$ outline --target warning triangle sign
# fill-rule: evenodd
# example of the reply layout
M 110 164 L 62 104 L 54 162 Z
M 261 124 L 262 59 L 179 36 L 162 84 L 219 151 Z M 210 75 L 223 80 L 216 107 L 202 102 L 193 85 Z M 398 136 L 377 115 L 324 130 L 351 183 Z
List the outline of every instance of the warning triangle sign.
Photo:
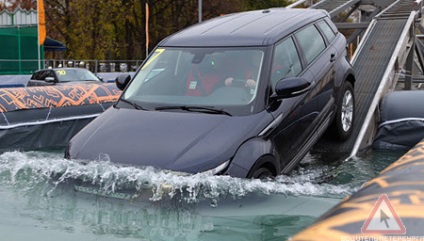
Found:
M 362 234 L 406 234 L 406 229 L 396 212 L 387 195 L 382 193 L 374 206 L 370 215 L 364 224 L 361 230 Z

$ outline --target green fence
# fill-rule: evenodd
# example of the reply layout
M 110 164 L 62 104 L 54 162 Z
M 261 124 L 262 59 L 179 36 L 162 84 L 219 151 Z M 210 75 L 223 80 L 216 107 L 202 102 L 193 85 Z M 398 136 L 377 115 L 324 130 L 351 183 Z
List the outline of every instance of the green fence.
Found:
M 38 41 L 37 26 L 33 27 L 22 27 L 4 28 L 0 28 L 0 75 L 11 74 L 30 74 L 39 68 L 39 61 L 40 63 L 40 68 L 44 68 L 43 58 L 44 54 L 43 46 L 40 47 L 40 56 L 41 60 L 39 60 L 38 47 Z

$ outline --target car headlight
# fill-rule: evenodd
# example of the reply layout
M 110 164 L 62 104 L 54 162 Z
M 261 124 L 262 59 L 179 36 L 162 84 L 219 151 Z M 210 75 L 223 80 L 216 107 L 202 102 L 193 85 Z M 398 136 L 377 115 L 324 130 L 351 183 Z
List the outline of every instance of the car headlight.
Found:
M 227 161 L 214 168 L 204 172 L 209 172 L 214 175 L 219 173 L 226 169 L 228 166 L 230 162 L 230 160 L 227 160 Z

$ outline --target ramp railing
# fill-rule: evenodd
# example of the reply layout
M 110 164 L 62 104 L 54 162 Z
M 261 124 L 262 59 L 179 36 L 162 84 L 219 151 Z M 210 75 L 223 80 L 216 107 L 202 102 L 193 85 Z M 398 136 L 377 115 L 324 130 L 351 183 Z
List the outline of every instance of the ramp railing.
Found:
M 354 157 L 362 147 L 368 146 L 372 140 L 373 136 L 374 128 L 371 124 L 374 119 L 378 105 L 383 95 L 389 91 L 393 90 L 398 78 L 399 71 L 411 57 L 413 53 L 415 38 L 415 29 L 414 24 L 419 12 L 408 10 L 409 14 L 400 35 L 394 39 L 397 42 L 388 62 L 380 79 L 365 79 L 369 76 L 376 76 L 366 72 L 358 74 L 364 79 L 359 79 L 360 82 L 373 81 L 379 83 L 375 92 L 358 91 L 357 95 L 370 95 L 371 99 L 370 103 L 363 104 L 363 108 L 367 111 L 361 110 L 364 114 L 359 113 L 356 120 L 361 127 L 355 141 L 351 152 L 350 157 Z M 399 15 L 396 16 L 393 12 L 388 11 L 390 16 L 385 15 L 386 12 L 379 14 L 370 24 L 365 34 L 363 39 L 357 49 L 352 60 L 354 68 L 357 64 L 361 55 L 370 55 L 370 49 L 380 47 L 370 44 L 370 40 L 376 42 L 374 38 L 377 36 L 375 32 L 383 29 L 377 26 L 385 21 L 394 21 Z M 411 1 L 396 1 L 387 9 L 398 8 L 399 4 L 411 3 Z M 362 61 L 369 61 L 368 64 L 375 64 L 370 61 L 378 61 L 378 59 L 366 58 L 362 58 Z M 401 15 L 406 16 L 402 9 Z M 367 71 L 360 69 L 354 69 L 358 71 Z M 379 37 L 383 37 L 380 33 Z M 375 72 L 375 69 L 370 70 Z

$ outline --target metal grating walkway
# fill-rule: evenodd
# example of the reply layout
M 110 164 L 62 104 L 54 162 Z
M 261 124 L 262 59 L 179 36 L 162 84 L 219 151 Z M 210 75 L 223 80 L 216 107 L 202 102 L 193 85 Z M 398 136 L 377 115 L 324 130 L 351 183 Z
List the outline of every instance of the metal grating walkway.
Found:
M 336 16 L 340 13 L 360 2 L 360 0 L 323 0 L 312 6 L 311 7 L 311 8 L 318 9 L 323 9 L 330 13 L 331 18 L 335 17 Z
M 408 17 L 413 10 L 418 10 L 418 5 L 416 5 L 415 0 L 406 0 L 402 1 L 399 1 L 398 3 L 391 6 L 386 10 L 380 18 L 380 19 L 387 18 L 403 18 L 401 17 L 408 18 Z
M 370 33 L 367 41 L 364 43 L 362 51 L 358 56 L 353 66 L 356 73 L 357 82 L 355 86 L 356 102 L 356 127 L 352 135 L 353 137 L 357 137 L 360 131 L 360 127 L 364 125 L 366 116 L 382 79 L 388 67 L 389 62 L 393 54 L 399 40 L 399 37 L 405 28 L 408 18 L 403 19 L 387 20 L 379 20 Z M 345 143 L 347 149 L 352 149 L 357 138 L 352 138 Z
M 343 143 L 332 141 L 328 138 L 324 138 L 316 144 L 317 149 L 334 152 L 347 154 L 351 152 L 357 140 L 357 138 L 365 121 L 377 91 L 389 66 L 390 61 L 400 40 L 402 34 L 407 26 L 408 19 L 412 11 L 416 10 L 416 6 L 413 4 L 413 0 L 400 0 L 388 7 L 376 20 L 364 41 L 361 49 L 357 54 L 353 67 L 356 73 L 355 94 L 356 99 L 355 124 L 351 137 Z

